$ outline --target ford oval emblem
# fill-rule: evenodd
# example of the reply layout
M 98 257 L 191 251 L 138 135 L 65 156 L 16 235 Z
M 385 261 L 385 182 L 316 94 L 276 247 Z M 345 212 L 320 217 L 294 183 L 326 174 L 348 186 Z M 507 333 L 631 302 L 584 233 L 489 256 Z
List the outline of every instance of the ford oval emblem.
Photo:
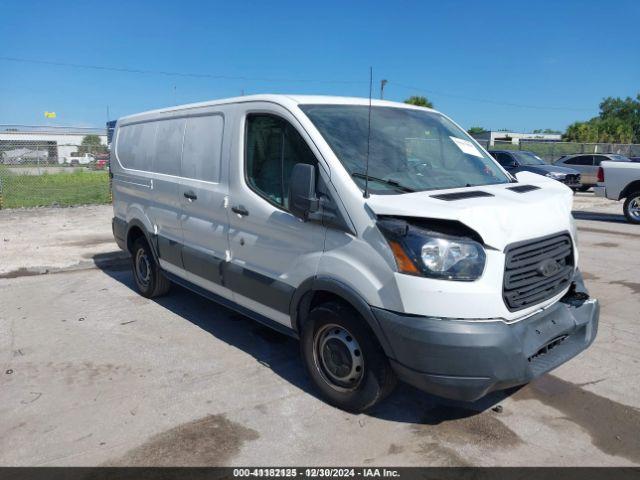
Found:
M 553 259 L 545 259 L 538 265 L 537 269 L 538 273 L 545 277 L 550 277 L 558 273 L 561 269 L 561 265 Z

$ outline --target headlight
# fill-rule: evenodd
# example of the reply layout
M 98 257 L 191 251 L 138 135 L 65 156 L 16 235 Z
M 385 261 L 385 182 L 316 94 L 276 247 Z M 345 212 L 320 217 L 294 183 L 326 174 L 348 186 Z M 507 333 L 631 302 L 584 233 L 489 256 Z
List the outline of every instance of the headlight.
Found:
M 456 237 L 422 229 L 405 223 L 399 224 L 391 220 L 393 227 L 389 229 L 389 223 L 382 221 L 378 225 L 390 244 L 399 272 L 413 275 L 417 275 L 446 280 L 471 281 L 478 279 L 482 275 L 486 259 L 485 251 L 481 244 L 469 238 L 463 237 Z
M 550 172 L 545 175 L 546 176 L 556 180 L 564 179 L 566 175 L 567 174 L 555 172 Z

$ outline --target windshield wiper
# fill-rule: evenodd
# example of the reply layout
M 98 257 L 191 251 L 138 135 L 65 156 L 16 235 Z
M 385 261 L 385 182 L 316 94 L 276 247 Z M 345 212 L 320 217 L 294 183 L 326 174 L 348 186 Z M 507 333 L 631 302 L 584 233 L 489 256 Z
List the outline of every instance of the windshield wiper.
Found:
M 396 181 L 392 179 L 387 179 L 376 177 L 359 172 L 355 172 L 350 175 L 353 177 L 365 179 L 367 178 L 371 181 L 373 181 L 384 184 L 392 186 L 399 190 L 406 192 L 415 192 L 415 190 L 409 187 L 403 185 Z

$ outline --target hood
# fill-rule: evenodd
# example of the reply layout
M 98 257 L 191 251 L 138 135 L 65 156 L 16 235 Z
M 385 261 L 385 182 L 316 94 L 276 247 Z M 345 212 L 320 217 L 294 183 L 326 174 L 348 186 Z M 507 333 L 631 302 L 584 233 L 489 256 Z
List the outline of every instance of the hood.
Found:
M 488 246 L 501 250 L 511 243 L 571 230 L 573 194 L 569 188 L 554 180 L 531 172 L 520 172 L 515 175 L 519 183 L 493 185 L 392 195 L 371 195 L 366 204 L 378 215 L 382 215 L 457 220 L 477 232 Z M 454 200 L 444 200 L 433 198 L 434 194 L 479 191 L 489 193 L 494 196 L 477 197 Z M 518 193 L 507 188 L 519 185 L 533 185 L 540 188 L 524 193 Z
M 523 171 L 528 171 L 536 173 L 544 174 L 552 172 L 556 173 L 567 174 L 578 174 L 579 172 L 575 170 L 570 168 L 553 165 L 546 164 L 544 165 L 524 165 L 520 167 Z

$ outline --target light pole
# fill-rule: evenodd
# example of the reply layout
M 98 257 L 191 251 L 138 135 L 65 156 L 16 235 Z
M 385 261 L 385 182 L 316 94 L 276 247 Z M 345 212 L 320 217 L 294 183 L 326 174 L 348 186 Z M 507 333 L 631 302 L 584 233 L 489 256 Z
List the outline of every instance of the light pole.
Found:
M 388 80 L 384 79 L 382 79 L 380 83 L 380 99 L 383 99 L 384 97 L 384 89 L 386 85 L 388 82 Z

